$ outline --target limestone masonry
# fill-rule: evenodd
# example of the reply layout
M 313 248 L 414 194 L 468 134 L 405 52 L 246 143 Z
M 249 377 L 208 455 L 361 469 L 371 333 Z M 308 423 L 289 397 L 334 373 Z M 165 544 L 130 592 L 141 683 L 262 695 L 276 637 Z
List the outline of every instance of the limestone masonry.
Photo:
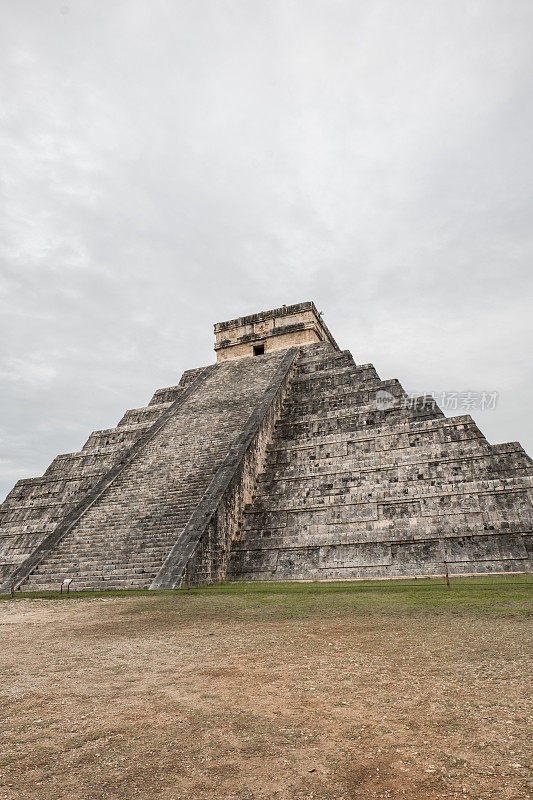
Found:
M 157 390 L 147 407 L 127 411 L 116 427 L 93 432 L 80 452 L 58 455 L 42 477 L 19 480 L 0 508 L 0 589 L 57 590 L 64 579 L 73 579 L 72 589 L 149 587 L 154 589 L 224 580 L 350 579 L 443 574 L 445 561 L 451 574 L 529 571 L 533 512 L 533 462 L 517 442 L 490 445 L 469 415 L 446 418 L 432 400 L 421 398 L 412 405 L 397 379 L 381 380 L 371 364 L 356 365 L 349 351 L 341 351 L 312 302 L 306 302 L 215 324 L 217 364 L 185 372 L 177 386 Z

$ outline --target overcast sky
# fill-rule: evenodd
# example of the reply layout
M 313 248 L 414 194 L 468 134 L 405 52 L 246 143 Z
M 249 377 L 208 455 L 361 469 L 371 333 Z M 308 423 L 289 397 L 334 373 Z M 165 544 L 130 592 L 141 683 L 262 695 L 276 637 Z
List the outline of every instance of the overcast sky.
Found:
M 0 497 L 20 478 L 41 474 L 56 454 L 80 449 L 91 430 L 114 426 L 125 409 L 145 405 L 156 388 L 177 383 L 183 370 L 213 362 L 213 322 L 312 298 L 342 348 L 350 349 L 358 363 L 373 362 L 383 378 L 398 377 L 408 391 L 498 391 L 497 409 L 471 412 L 491 442 L 518 440 L 533 452 L 531 340 L 532 312 L 532 145 L 533 3 L 529 0 L 245 0 L 3 1 L 0 27 L 1 113 L 1 334 Z

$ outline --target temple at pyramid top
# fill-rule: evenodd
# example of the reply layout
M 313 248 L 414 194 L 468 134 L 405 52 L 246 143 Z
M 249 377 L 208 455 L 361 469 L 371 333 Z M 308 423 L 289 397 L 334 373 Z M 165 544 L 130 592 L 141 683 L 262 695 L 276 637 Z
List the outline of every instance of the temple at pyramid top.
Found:
M 327 341 L 338 351 L 338 346 L 312 301 L 309 301 L 265 311 L 223 322 L 215 323 L 214 328 L 216 340 L 214 348 L 219 362 L 268 353 L 296 346 L 308 345 Z

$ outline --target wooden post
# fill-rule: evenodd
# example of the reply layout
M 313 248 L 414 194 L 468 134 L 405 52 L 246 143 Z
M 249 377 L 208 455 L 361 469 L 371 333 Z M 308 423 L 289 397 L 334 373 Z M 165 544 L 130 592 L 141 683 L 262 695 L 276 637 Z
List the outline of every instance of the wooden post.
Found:
M 191 571 L 187 570 L 187 590 L 189 593 L 190 589 L 190 572 Z
M 15 590 L 15 579 L 12 580 L 11 589 L 11 593 L 10 591 L 11 598 L 14 598 Z
M 446 583 L 449 588 L 450 586 L 449 576 L 448 573 L 447 562 L 445 561 L 442 563 L 444 564 Z

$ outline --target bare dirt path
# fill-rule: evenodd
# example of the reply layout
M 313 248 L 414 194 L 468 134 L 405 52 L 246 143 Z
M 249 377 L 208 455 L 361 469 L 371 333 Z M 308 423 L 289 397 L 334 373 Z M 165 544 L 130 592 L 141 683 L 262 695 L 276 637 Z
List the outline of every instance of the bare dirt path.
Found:
M 520 800 L 533 796 L 533 782 L 528 767 L 528 729 L 531 623 L 524 614 L 400 607 L 315 601 L 292 610 L 291 600 L 265 593 L 255 601 L 239 595 L 186 594 L 55 600 L 23 600 L 0 603 L 2 702 L 0 799 L 11 800 L 94 800 L 104 798 L 271 800 L 403 798 L 413 800 L 449 798 Z

